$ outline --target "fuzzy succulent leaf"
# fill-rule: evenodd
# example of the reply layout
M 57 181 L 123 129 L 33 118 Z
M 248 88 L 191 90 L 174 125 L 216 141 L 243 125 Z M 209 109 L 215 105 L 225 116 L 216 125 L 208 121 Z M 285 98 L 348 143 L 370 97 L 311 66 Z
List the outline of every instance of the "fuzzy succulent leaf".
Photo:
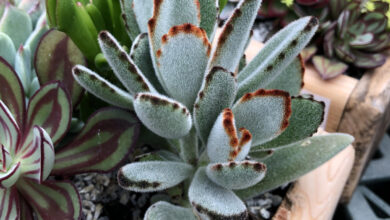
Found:
M 152 54 L 152 58 L 153 64 L 156 70 L 158 70 L 157 59 L 157 50 L 161 49 L 162 41 L 162 36 L 166 34 L 172 26 L 181 25 L 185 23 L 189 23 L 199 27 L 200 21 L 200 10 L 198 7 L 199 0 L 192 0 L 170 1 L 165 0 L 161 1 L 154 0 L 153 14 L 152 18 L 148 22 L 148 33 Z M 163 81 L 158 71 L 156 73 L 158 78 L 164 89 L 168 89 L 163 83 Z
M 145 214 L 144 219 L 145 220 L 172 220 L 179 219 L 192 220 L 196 220 L 196 218 L 194 214 L 191 209 L 173 205 L 167 202 L 163 201 L 159 201 L 149 207 Z
M 20 199 L 19 193 L 15 187 L 11 187 L 13 188 L 0 188 L 0 198 L 2 198 L 0 201 L 0 219 L 3 220 L 19 219 L 20 217 L 20 207 L 19 203 Z
M 100 76 L 96 73 L 81 65 L 76 65 L 72 70 L 75 80 L 81 85 L 89 92 L 100 98 L 105 101 L 113 105 L 128 109 L 133 109 L 133 99 L 131 95 L 125 91 L 119 88 L 105 79 Z
M 140 119 L 146 127 L 155 133 L 162 137 L 171 139 L 178 138 L 182 137 L 189 133 L 192 126 L 192 121 L 191 117 L 190 112 L 184 105 L 174 100 L 164 96 L 156 94 L 148 93 L 138 93 L 134 100 L 134 109 Z
M 172 97 L 189 108 L 192 108 L 197 93 L 201 87 L 211 48 L 211 46 L 207 38 L 205 31 L 191 24 L 185 24 L 177 26 L 173 26 L 166 35 L 163 35 L 161 48 L 157 52 L 157 64 L 162 82 L 166 87 L 165 91 Z
M 119 170 L 118 175 L 118 184 L 125 189 L 134 191 L 139 192 L 150 192 L 163 190 L 174 186 L 178 184 L 187 178 L 191 175 L 193 171 L 193 167 L 190 165 L 185 163 L 165 161 L 149 161 L 147 162 L 138 162 L 129 164 L 124 166 Z
M 133 41 L 140 32 L 140 30 L 139 30 L 141 26 L 138 25 L 137 22 L 133 8 L 134 0 L 120 0 L 122 12 L 122 16 L 125 26 L 127 32 L 129 37 L 132 39 Z
M 66 133 L 70 125 L 72 109 L 71 100 L 68 94 L 63 86 L 58 82 L 53 82 L 55 83 L 50 83 L 43 86 L 33 95 L 29 102 L 27 113 L 27 119 L 25 129 L 26 133 L 36 125 L 41 126 L 50 136 L 54 144 L 57 144 Z
M 36 72 L 41 85 L 54 80 L 60 80 L 63 84 L 72 98 L 72 103 L 75 104 L 80 100 L 82 93 L 82 89 L 78 83 L 74 79 L 72 75 L 72 67 L 78 64 L 82 65 L 86 65 L 86 59 L 78 48 L 73 42 L 65 33 L 52 29 L 51 29 L 42 37 L 35 53 L 35 58 L 34 63 Z M 50 53 L 50 57 L 46 55 Z
M 316 31 L 318 27 L 318 20 L 314 17 L 305 17 L 291 23 L 272 37 L 261 50 L 258 54 L 238 75 L 239 88 L 237 96 L 239 97 L 248 92 L 251 92 L 263 87 L 273 81 L 298 55 L 300 51 L 304 48 Z
M 266 90 L 260 89 L 255 92 L 246 94 L 233 106 L 232 110 L 236 120 L 237 127 L 242 128 L 242 127 L 248 129 L 252 134 L 252 145 L 255 146 L 269 141 L 275 138 L 283 132 L 287 128 L 289 119 L 291 114 L 291 99 L 288 93 L 280 90 Z
M 0 59 L 0 98 L 9 109 L 16 121 L 17 125 L 23 125 L 25 116 L 25 101 L 23 87 L 21 82 L 11 65 L 5 61 L 1 56 Z
M 16 54 L 16 50 L 12 40 L 11 39 L 7 34 L 0 32 L 0 49 L 1 47 L 0 53 L 0 57 L 1 57 L 9 63 L 12 64 L 14 64 L 14 59 Z
M 312 99 L 306 99 L 302 97 L 293 97 L 291 101 L 291 110 L 292 112 L 287 129 L 280 135 L 276 138 L 264 144 L 252 148 L 253 151 L 260 150 L 265 151 L 263 150 L 273 149 L 285 146 L 302 140 L 314 134 L 322 122 L 324 118 L 324 108 L 325 104 L 323 102 L 319 102 Z
M 328 79 L 333 78 L 344 73 L 348 68 L 349 67 L 345 63 L 334 60 L 331 60 L 325 57 L 317 55 L 319 56 L 313 56 L 312 61 L 313 63 L 315 68 L 319 73 L 323 79 Z
M 244 159 L 248 153 L 250 149 L 252 136 L 250 132 L 244 128 L 240 130 L 240 137 L 238 137 L 238 133 L 236 127 L 235 119 L 233 114 L 231 110 L 227 108 L 219 115 L 210 133 L 207 144 L 207 153 L 209 158 L 211 162 L 219 162 L 232 161 L 236 160 L 239 161 Z
M 122 48 L 119 43 L 110 33 L 106 31 L 101 31 L 99 35 L 98 41 L 103 53 L 109 64 L 112 68 L 116 76 L 121 82 L 128 91 L 133 95 L 140 92 L 155 92 L 155 90 L 148 80 L 139 69 L 133 62 L 127 53 Z
M 141 33 L 145 33 L 148 31 L 147 26 L 149 20 L 153 15 L 153 6 L 154 0 L 132 0 L 133 2 L 133 10 L 135 15 L 136 21 L 137 19 L 138 26 L 140 29 Z
M 209 179 L 206 174 L 206 168 L 202 167 L 197 170 L 197 171 L 190 186 L 188 194 L 189 199 L 193 207 L 193 209 L 201 219 L 246 219 L 248 216 L 247 210 L 245 204 L 230 190 L 220 186 L 216 184 Z
M 220 66 L 226 69 L 227 71 L 234 72 L 237 68 L 247 43 L 246 39 L 248 39 L 254 21 L 261 3 L 261 0 L 242 0 L 239 4 L 229 19 L 224 26 L 221 34 L 218 39 L 216 47 L 213 50 L 211 58 L 208 65 L 209 70 L 215 66 Z
M 283 184 L 296 179 L 299 177 L 316 168 L 327 161 L 350 144 L 353 140 L 352 136 L 345 134 L 331 134 L 319 136 L 315 136 L 297 143 L 290 147 L 276 150 L 272 156 L 263 161 L 267 166 L 267 174 L 261 182 L 249 188 L 237 191 L 235 192 L 242 198 L 249 198 L 275 188 Z
M 203 143 L 207 143 L 207 140 L 215 121 L 222 110 L 231 106 L 235 98 L 237 87 L 236 79 L 233 73 L 229 72 L 224 69 L 220 67 L 214 67 L 207 75 L 204 80 L 194 105 L 194 124 L 197 130 L 199 136 Z
M 70 182 L 64 181 L 53 181 L 49 180 L 42 183 L 38 184 L 32 181 L 25 179 L 21 179 L 23 180 L 18 181 L 17 187 L 19 191 L 23 196 L 29 203 L 34 210 L 39 220 L 40 219 L 81 219 L 81 208 L 80 199 L 77 191 L 75 187 Z
M 139 134 L 140 124 L 133 114 L 123 110 L 115 108 L 105 108 L 97 112 L 91 116 L 84 127 L 73 141 L 56 152 L 56 161 L 52 173 L 58 175 L 69 175 L 78 173 L 93 172 L 107 172 L 115 168 L 120 162 L 126 158 L 130 150 L 134 147 Z
M 291 96 L 295 96 L 299 95 L 300 91 L 302 88 L 304 84 L 303 80 L 304 72 L 305 70 L 303 61 L 300 55 L 298 58 L 294 59 L 276 78 L 267 85 L 264 86 L 264 89 L 275 89 L 282 90 L 288 92 Z
M 28 14 L 22 10 L 16 7 L 11 4 L 6 4 L 5 10 L 3 15 L 0 21 L 0 31 L 8 35 L 13 41 L 15 48 L 16 49 L 25 42 L 28 37 L 32 31 L 32 22 Z
M 217 25 L 219 8 L 218 3 L 219 0 L 199 0 L 200 6 L 200 12 L 201 18 L 200 27 L 205 30 L 209 39 L 213 39 L 214 33 L 216 31 Z
M 208 178 L 217 184 L 228 189 L 244 189 L 254 185 L 261 181 L 264 177 L 266 173 L 266 166 L 262 163 L 251 161 L 242 161 L 238 162 L 230 162 L 210 164 L 207 166 L 206 171 Z
M 152 62 L 150 53 L 149 40 L 147 34 L 148 33 L 142 33 L 135 38 L 131 48 L 130 54 L 129 54 L 134 63 L 141 71 L 144 75 L 150 82 L 159 92 L 160 92 L 164 91 L 158 80 L 155 73 Z

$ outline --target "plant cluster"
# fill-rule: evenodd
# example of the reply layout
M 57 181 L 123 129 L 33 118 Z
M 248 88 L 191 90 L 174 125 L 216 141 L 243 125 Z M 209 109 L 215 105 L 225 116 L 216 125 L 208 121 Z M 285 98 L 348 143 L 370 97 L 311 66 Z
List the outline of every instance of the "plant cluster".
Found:
M 272 38 L 248 65 L 243 54 L 250 36 L 250 31 L 260 6 L 260 0 L 242 0 L 224 26 L 220 35 L 216 37 L 218 2 L 211 0 L 180 0 L 175 1 L 153 0 L 120 1 L 126 27 L 138 27 L 129 53 L 109 31 L 99 32 L 98 43 L 105 58 L 122 85 L 116 85 L 85 66 L 77 65 L 72 69 L 74 77 L 87 91 L 113 105 L 133 110 L 148 131 L 166 139 L 170 146 L 164 149 L 156 146 L 156 151 L 140 156 L 139 160 L 122 167 L 118 173 L 118 182 L 123 188 L 138 192 L 154 192 L 176 187 L 183 188 L 182 200 L 174 205 L 161 201 L 151 206 L 145 214 L 145 219 L 223 219 L 227 218 L 242 219 L 248 216 L 245 204 L 240 198 L 247 198 L 269 190 L 294 179 L 317 167 L 351 143 L 353 137 L 343 134 L 335 134 L 311 137 L 323 120 L 323 103 L 315 101 L 309 97 L 302 97 L 298 95 L 303 85 L 303 63 L 299 53 L 306 45 L 317 29 L 318 21 L 313 17 L 306 17 L 291 23 Z

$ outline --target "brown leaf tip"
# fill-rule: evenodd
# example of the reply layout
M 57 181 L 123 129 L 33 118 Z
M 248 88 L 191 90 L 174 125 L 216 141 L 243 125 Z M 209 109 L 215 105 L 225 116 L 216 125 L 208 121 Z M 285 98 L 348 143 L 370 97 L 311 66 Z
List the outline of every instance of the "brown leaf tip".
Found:
M 248 132 L 250 131 L 244 128 L 241 128 L 240 130 L 241 134 L 241 138 L 239 142 L 239 147 L 241 147 L 247 144 L 252 138 L 252 136 L 250 132 Z
M 256 172 L 263 172 L 267 170 L 265 169 L 267 169 L 265 164 L 258 162 L 257 162 L 253 164 L 253 167 Z
M 99 34 L 99 38 L 103 41 L 109 46 L 114 47 L 116 46 L 115 42 L 114 42 L 109 33 L 110 32 L 105 31 L 101 31 Z
M 202 39 L 203 44 L 207 47 L 207 54 L 209 54 L 211 50 L 211 45 L 207 37 L 207 34 L 203 29 L 196 26 L 190 23 L 186 23 L 184 24 L 171 27 L 167 34 L 162 36 L 162 44 L 166 44 L 169 39 L 170 38 L 182 33 L 189 34 L 191 34 L 197 37 L 198 38 Z
M 118 173 L 117 180 L 118 180 L 118 184 L 124 188 L 134 187 L 143 189 L 150 188 L 156 188 L 160 186 L 161 184 L 161 183 L 156 181 L 152 182 L 144 181 L 146 180 L 138 181 L 133 181 L 125 177 L 122 170 L 121 169 Z
M 223 166 L 223 165 L 219 163 L 217 164 L 213 166 L 212 165 L 212 170 L 218 171 L 222 170 Z

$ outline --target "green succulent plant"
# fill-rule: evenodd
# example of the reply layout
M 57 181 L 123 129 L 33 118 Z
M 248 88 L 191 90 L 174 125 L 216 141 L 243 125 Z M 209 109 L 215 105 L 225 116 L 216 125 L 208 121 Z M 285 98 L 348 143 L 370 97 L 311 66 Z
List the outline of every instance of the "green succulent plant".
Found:
M 324 104 L 307 97 L 298 96 L 303 84 L 303 63 L 299 53 L 314 34 L 318 26 L 317 18 L 305 17 L 290 24 L 273 37 L 250 63 L 246 65 L 244 53 L 253 23 L 260 5 L 261 0 L 242 0 L 224 26 L 220 36 L 215 37 L 218 11 L 218 3 L 214 0 L 181 0 L 174 1 L 152 0 L 121 1 L 126 26 L 137 26 L 142 33 L 135 38 L 129 54 L 109 32 L 103 31 L 98 36 L 98 42 L 105 58 L 122 84 L 124 90 L 84 66 L 76 65 L 73 69 L 73 76 L 86 90 L 109 103 L 124 108 L 134 110 L 140 120 L 150 131 L 167 140 L 171 148 L 163 149 L 141 156 L 140 162 L 131 163 L 121 168 L 118 174 L 118 182 L 123 188 L 138 192 L 150 192 L 164 190 L 181 184 L 185 192 L 181 203 L 182 207 L 161 201 L 154 204 L 146 212 L 145 219 L 206 219 L 243 219 L 249 215 L 241 198 L 251 197 L 293 180 L 319 166 L 352 142 L 353 138 L 345 134 L 333 134 L 311 137 L 323 120 Z M 215 41 L 214 47 L 209 43 Z

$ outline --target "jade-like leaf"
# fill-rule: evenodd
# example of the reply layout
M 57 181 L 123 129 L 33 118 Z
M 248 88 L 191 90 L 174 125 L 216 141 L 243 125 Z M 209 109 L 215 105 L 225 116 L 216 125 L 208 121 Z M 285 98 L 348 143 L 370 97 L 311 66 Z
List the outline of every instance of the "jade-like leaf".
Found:
M 148 22 L 148 33 L 152 54 L 152 59 L 155 69 L 158 69 L 157 60 L 157 50 L 161 49 L 162 40 L 162 36 L 168 32 L 170 28 L 177 25 L 181 25 L 185 23 L 189 23 L 199 27 L 200 21 L 200 9 L 198 8 L 199 0 L 186 0 L 174 1 L 164 0 L 160 1 L 154 0 L 153 10 L 153 14 L 152 18 Z M 157 78 L 162 82 L 162 79 L 157 71 Z M 164 89 L 168 88 L 162 83 Z
M 0 21 L 0 31 L 8 35 L 12 40 L 16 49 L 25 42 L 29 35 L 32 31 L 32 23 L 30 18 L 28 14 L 22 10 L 8 3 L 5 7 L 4 13 Z
M 38 184 L 32 181 L 25 179 L 21 179 L 17 185 L 18 190 L 29 203 L 34 210 L 35 214 L 37 215 L 38 219 L 70 219 L 77 220 L 81 219 L 81 203 L 80 198 L 76 189 L 70 182 L 66 181 L 57 181 L 49 180 L 42 183 Z
M 188 194 L 189 199 L 193 207 L 193 209 L 198 215 L 202 219 L 247 219 L 248 215 L 245 204 L 230 190 L 220 186 L 216 184 L 209 179 L 206 174 L 206 169 L 202 167 L 198 169 L 190 186 Z
M 193 171 L 193 167 L 190 165 L 185 163 L 165 161 L 150 161 L 146 162 L 137 162 L 126 165 L 121 168 L 118 173 L 118 183 L 122 188 L 133 191 L 140 192 L 150 192 L 163 190 L 174 186 L 178 184 L 187 178 L 191 175 Z
M 117 108 L 106 108 L 97 112 L 91 116 L 84 127 L 73 141 L 56 152 L 56 161 L 52 173 L 56 175 L 69 175 L 88 172 L 107 172 L 115 168 L 120 162 L 126 158 L 128 154 L 134 147 L 138 138 L 139 134 L 140 125 L 134 114 L 128 112 Z
M 284 148 L 279 150 L 276 150 L 272 156 L 263 161 L 267 166 L 267 173 L 264 179 L 259 183 L 247 189 L 236 191 L 241 198 L 246 198 L 253 197 L 277 187 L 285 183 L 292 181 L 318 167 L 327 161 L 350 144 L 353 140 L 352 136 L 345 134 L 336 134 L 332 134 L 312 137 L 306 140 L 299 142 L 288 148 Z
M 200 88 L 203 80 L 209 54 L 211 49 L 211 45 L 208 41 L 205 31 L 191 24 L 184 24 L 177 26 L 173 26 L 166 35 L 163 35 L 161 48 L 157 52 L 157 63 L 161 79 L 167 93 L 176 100 L 191 108 L 196 98 L 196 95 Z
M 138 93 L 134 100 L 134 109 L 140 119 L 146 127 L 155 133 L 162 137 L 173 139 L 179 138 L 184 136 L 189 133 L 192 126 L 192 121 L 191 117 L 190 112 L 184 105 L 169 98 L 164 96 L 150 93 Z
M 383 53 L 377 53 L 373 54 L 360 52 L 359 51 L 355 51 L 354 53 L 356 56 L 354 61 L 354 65 L 358 66 L 357 67 L 369 69 L 378 67 L 384 64 L 387 58 L 387 56 Z
M 143 33 L 139 35 L 138 35 L 133 42 L 130 53 L 130 57 L 133 61 L 136 66 L 140 69 L 143 74 L 150 82 L 153 86 L 157 90 L 160 92 L 164 91 L 159 81 L 158 80 L 153 67 L 153 63 L 152 62 L 150 53 L 149 40 L 147 36 L 147 33 Z
M 273 149 L 283 147 L 290 144 L 304 139 L 311 136 L 315 133 L 322 122 L 324 118 L 324 109 L 325 105 L 323 102 L 319 102 L 312 99 L 308 99 L 301 97 L 294 97 L 291 101 L 291 110 L 292 112 L 287 129 L 280 135 L 276 138 L 271 141 L 256 147 L 252 147 L 252 151 L 261 150 Z
M 114 72 L 117 77 L 128 91 L 133 95 L 139 92 L 155 92 L 155 90 L 148 80 L 139 69 L 133 62 L 124 50 L 119 43 L 110 33 L 106 31 L 101 31 L 99 35 L 98 41 L 104 55 Z
M 239 97 L 248 92 L 254 91 L 257 89 L 262 88 L 278 76 L 298 55 L 300 51 L 304 48 L 316 31 L 318 27 L 318 20 L 314 17 L 305 17 L 291 23 L 276 34 L 271 38 L 252 61 L 242 70 L 238 76 L 239 87 L 238 96 Z
M 15 47 L 12 40 L 11 39 L 7 34 L 0 32 L 0 49 L 1 47 L 0 53 L 0 57 L 1 57 L 9 63 L 12 64 L 14 64 L 14 60 L 16 53 Z
M 133 109 L 133 99 L 131 95 L 103 78 L 96 73 L 81 65 L 76 65 L 72 70 L 74 78 L 81 86 L 89 92 L 107 102 L 113 105 L 128 109 Z
M 170 204 L 170 203 L 164 201 L 160 201 L 150 206 L 147 210 L 144 217 L 144 220 L 180 220 L 178 219 L 187 220 L 195 220 L 197 219 L 191 209 L 178 206 Z
M 210 133 L 207 144 L 207 153 L 209 157 L 212 162 L 223 162 L 236 160 L 239 161 L 244 159 L 248 153 L 250 149 L 252 136 L 250 132 L 244 128 L 240 128 L 240 136 L 238 136 L 236 125 L 233 114 L 231 110 L 227 108 L 228 109 L 224 109 L 217 119 Z
M 35 125 L 42 127 L 50 136 L 54 144 L 57 144 L 66 133 L 68 129 L 70 124 L 72 111 L 72 107 L 70 98 L 68 94 L 62 85 L 58 82 L 54 82 L 45 85 L 40 88 L 30 99 L 27 111 L 27 117 L 25 129 L 25 132 L 29 132 Z
M 46 13 L 43 13 L 39 19 L 38 20 L 34 30 L 33 31 L 29 36 L 24 45 L 24 46 L 29 48 L 31 53 L 32 53 L 33 59 L 32 59 L 33 61 L 35 56 L 34 52 L 35 52 L 41 38 L 49 29 L 46 19 Z
M 25 116 L 25 95 L 23 90 L 23 86 L 14 70 L 10 64 L 5 61 L 1 56 L 0 59 L 0 98 L 7 107 L 12 114 L 16 121 L 17 125 L 23 125 Z
M 136 20 L 137 20 L 138 26 L 140 30 L 142 33 L 146 33 L 148 31 L 147 26 L 149 19 L 152 17 L 153 13 L 153 8 L 154 0 L 131 0 L 133 1 L 133 5 L 132 5 Z
M 121 7 L 122 11 L 122 16 L 125 27 L 129 37 L 130 37 L 133 42 L 136 37 L 140 32 L 133 9 L 134 0 L 120 0 Z M 146 28 L 146 23 L 145 26 Z
M 51 28 L 43 37 L 42 37 L 35 53 L 35 58 L 34 63 L 36 72 L 41 85 L 54 80 L 60 80 L 71 96 L 73 105 L 76 105 L 80 99 L 82 94 L 82 89 L 72 76 L 72 67 L 78 64 L 86 65 L 86 60 L 82 53 L 69 37 L 64 33 Z M 50 57 L 46 55 L 50 53 Z
M 31 54 L 29 48 L 26 48 L 21 45 L 18 50 L 15 57 L 15 65 L 14 63 L 15 68 L 15 72 L 17 73 L 22 84 L 26 95 L 29 96 L 28 91 L 29 93 L 29 89 L 31 82 L 32 75 L 31 70 L 32 72 L 31 63 Z
M 312 61 L 314 65 L 315 69 L 316 69 L 323 79 L 330 79 L 342 74 L 348 69 L 348 65 L 342 62 L 335 60 L 331 60 L 323 56 L 317 56 L 313 57 Z
M 2 145 L 6 147 L 6 151 L 11 154 L 14 155 L 16 150 L 17 150 L 18 144 L 18 140 L 21 138 L 20 129 L 18 125 L 7 106 L 4 104 L 2 100 L 0 100 L 0 125 L 1 123 L 0 130 L 0 145 Z
M 282 72 L 267 85 L 265 85 L 264 89 L 274 89 L 283 90 L 289 93 L 291 97 L 292 96 L 296 96 L 299 95 L 300 91 L 304 84 L 303 80 L 304 72 L 305 70 L 303 61 L 300 55 L 298 58 L 294 59 Z
M 208 65 L 208 70 L 215 66 L 220 66 L 231 72 L 235 71 L 239 63 L 245 48 L 252 26 L 255 19 L 261 3 L 261 0 L 242 0 L 238 5 L 231 16 L 225 24 L 219 37 L 217 42 L 217 46 L 213 50 L 212 55 Z
M 214 67 L 208 74 L 205 78 L 194 105 L 194 123 L 198 133 L 198 135 L 201 139 L 203 143 L 207 143 L 207 139 L 210 133 L 212 127 L 216 119 L 222 110 L 231 106 L 235 98 L 237 87 L 236 79 L 233 73 L 228 72 L 224 69 L 220 67 Z
M 237 102 L 232 108 L 236 121 L 237 127 L 240 128 L 244 127 L 250 131 L 253 136 L 252 141 L 252 145 L 258 145 L 264 143 L 273 139 L 282 133 L 287 128 L 289 119 L 291 114 L 291 99 L 288 93 L 280 90 L 266 90 L 260 89 L 255 92 L 246 94 L 240 99 Z
M 0 188 L 0 199 L 1 197 L 0 204 L 0 219 L 3 220 L 19 219 L 20 217 L 20 197 L 18 192 L 16 188 L 12 187 L 13 188 Z
M 219 10 L 218 1 L 220 0 L 199 0 L 200 6 L 200 12 L 201 18 L 200 27 L 205 30 L 209 39 L 213 39 L 214 34 L 217 27 Z
M 266 166 L 261 163 L 253 161 L 241 161 L 239 162 L 230 162 L 209 164 L 206 169 L 206 173 L 209 179 L 215 183 L 219 185 L 228 189 L 244 189 L 254 185 L 261 181 L 264 177 L 266 172 Z

